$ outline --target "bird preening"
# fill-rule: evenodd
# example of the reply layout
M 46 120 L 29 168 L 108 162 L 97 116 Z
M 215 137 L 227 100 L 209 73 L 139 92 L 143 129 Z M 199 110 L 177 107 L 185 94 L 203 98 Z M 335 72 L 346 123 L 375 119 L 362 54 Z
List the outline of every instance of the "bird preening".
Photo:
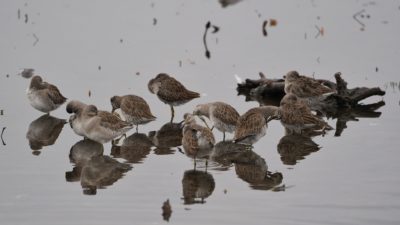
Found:
M 241 114 L 231 105 L 222 101 L 204 102 L 195 106 L 192 112 L 184 114 L 184 120 L 177 125 L 182 127 L 180 143 L 183 147 L 186 154 L 195 158 L 201 158 L 201 152 L 212 150 L 216 142 L 214 130 L 222 132 L 222 141 L 228 141 L 227 133 L 233 134 L 232 142 L 237 144 L 254 145 L 260 139 L 267 134 L 268 124 L 273 120 L 280 120 L 285 129 L 292 133 L 301 134 L 309 130 L 332 130 L 331 126 L 321 118 L 313 113 L 309 103 L 319 98 L 326 96 L 335 91 L 311 78 L 306 76 L 300 75 L 295 71 L 289 71 L 286 76 L 284 89 L 286 94 L 281 101 L 280 106 L 263 106 L 251 108 L 245 113 Z M 77 135 L 100 143 L 113 142 L 118 138 L 126 137 L 126 133 L 135 127 L 138 134 L 139 127 L 156 120 L 157 116 L 152 113 L 151 107 L 143 97 L 129 93 L 125 95 L 117 95 L 110 97 L 111 111 L 100 110 L 94 105 L 87 104 L 77 100 L 70 100 L 66 106 L 67 113 L 71 114 L 69 120 L 70 126 Z M 170 106 L 171 114 L 170 124 L 173 124 L 175 113 L 174 107 L 182 105 L 200 97 L 199 93 L 188 89 L 180 82 L 172 76 L 165 73 L 161 73 L 150 79 L 147 85 L 149 91 L 157 96 L 160 101 Z M 33 107 L 41 112 L 48 113 L 55 110 L 67 100 L 56 86 L 44 81 L 40 76 L 36 75 L 31 78 L 27 93 L 28 100 Z M 197 119 L 203 122 L 205 126 L 198 123 Z

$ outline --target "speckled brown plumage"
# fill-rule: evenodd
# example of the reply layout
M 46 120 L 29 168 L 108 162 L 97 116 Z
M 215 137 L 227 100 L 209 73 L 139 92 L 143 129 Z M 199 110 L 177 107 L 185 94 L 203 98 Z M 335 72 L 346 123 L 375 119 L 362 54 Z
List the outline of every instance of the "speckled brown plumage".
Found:
M 123 96 L 115 96 L 111 98 L 112 111 L 116 110 L 116 109 L 120 108 L 123 115 L 127 122 L 137 125 L 141 124 L 145 124 L 156 119 L 151 112 L 150 108 L 146 101 L 141 97 L 134 95 L 127 95 Z
M 183 130 L 182 145 L 186 154 L 190 157 L 197 158 L 201 158 L 208 155 L 211 151 L 215 143 L 215 139 L 212 131 L 208 128 L 196 124 L 194 117 L 190 114 L 185 114 L 185 124 Z
M 239 118 L 235 132 L 234 137 L 234 142 L 239 143 L 251 145 L 258 141 L 262 137 L 266 134 L 267 124 L 270 119 L 277 119 L 278 107 L 272 106 L 263 106 L 259 107 L 253 108 L 249 110 Z
M 199 93 L 191 91 L 187 89 L 178 81 L 174 78 L 164 73 L 160 73 L 154 78 L 150 80 L 148 84 L 148 88 L 151 93 L 156 94 L 159 99 L 166 104 L 170 105 L 171 109 L 172 116 L 171 121 L 173 120 L 174 115 L 174 111 L 173 106 L 178 106 L 186 103 L 192 100 L 192 99 L 200 97 Z
M 66 101 L 66 98 L 62 95 L 57 87 L 49 83 L 43 81 L 40 76 L 36 75 L 36 76 L 32 77 L 31 82 L 27 91 L 28 100 L 33 107 L 38 110 L 42 112 L 48 113 L 56 109 Z
M 312 114 L 311 110 L 306 104 L 306 103 L 293 94 L 287 94 L 281 101 L 280 106 L 279 113 L 281 117 L 281 123 L 291 132 L 300 133 L 304 130 L 310 129 L 313 130 L 321 130 L 319 129 L 329 130 L 334 129 L 330 125 L 320 118 Z
M 316 80 L 312 78 L 300 75 L 299 75 L 297 71 L 289 71 L 285 77 L 285 87 L 284 89 L 286 94 L 293 94 L 301 98 L 307 98 L 320 96 L 327 93 L 332 93 L 335 91 L 330 88 L 322 84 Z
M 208 117 L 213 123 L 213 126 L 223 133 L 223 140 L 225 140 L 225 132 L 231 133 L 235 131 L 238 120 L 240 116 L 238 112 L 230 105 L 223 102 L 213 102 L 209 103 L 197 105 L 193 113 L 195 115 Z

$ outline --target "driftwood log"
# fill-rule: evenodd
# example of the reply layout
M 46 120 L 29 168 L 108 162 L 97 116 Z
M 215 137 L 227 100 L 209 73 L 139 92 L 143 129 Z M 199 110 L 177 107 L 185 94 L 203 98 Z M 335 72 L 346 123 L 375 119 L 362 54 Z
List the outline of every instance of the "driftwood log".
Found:
M 359 102 L 372 96 L 382 96 L 386 93 L 378 87 L 371 88 L 363 87 L 359 87 L 348 89 L 346 81 L 341 77 L 341 73 L 339 72 L 334 75 L 336 83 L 326 80 L 318 79 L 316 80 L 337 91 L 336 93 L 329 96 L 317 104 L 319 104 L 319 113 L 321 113 L 329 118 L 337 119 L 335 136 L 340 136 L 346 126 L 347 121 L 356 121 L 360 118 L 364 117 L 369 118 L 374 118 L 379 117 L 381 113 L 375 111 L 386 104 L 383 100 L 372 104 L 362 104 Z M 260 79 L 246 79 L 244 83 L 239 83 L 237 87 L 238 95 L 242 95 L 246 96 L 246 101 L 258 101 L 262 105 L 272 105 L 279 106 L 280 101 L 285 94 L 284 89 L 284 79 L 268 79 L 260 72 Z

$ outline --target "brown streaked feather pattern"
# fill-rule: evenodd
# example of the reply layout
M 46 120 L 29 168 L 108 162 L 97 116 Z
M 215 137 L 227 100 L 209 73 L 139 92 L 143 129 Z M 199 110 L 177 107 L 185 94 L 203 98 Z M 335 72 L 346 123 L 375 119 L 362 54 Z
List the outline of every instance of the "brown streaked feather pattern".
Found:
M 281 119 L 282 123 L 288 125 L 297 127 L 299 131 L 300 130 L 310 128 L 317 130 L 320 129 L 332 129 L 332 127 L 323 120 L 317 116 L 313 115 L 310 109 L 306 104 L 306 103 L 292 94 L 287 94 L 281 101 L 280 111 Z
M 235 141 L 239 141 L 247 137 L 256 135 L 262 132 L 262 131 L 266 125 L 266 121 L 265 118 L 259 110 L 258 108 L 253 108 L 248 111 L 243 115 L 239 118 L 235 132 L 234 139 Z
M 121 110 L 125 113 L 133 117 L 138 118 L 155 119 L 155 116 L 153 116 L 150 110 L 150 108 L 146 101 L 142 98 L 138 96 L 132 95 L 125 95 L 127 96 L 123 96 L 121 103 Z
M 222 122 L 229 125 L 236 125 L 238 121 L 240 116 L 238 112 L 230 105 L 222 102 L 217 102 L 213 104 L 212 116 L 217 118 Z
M 319 96 L 324 94 L 334 92 L 334 90 L 322 84 L 318 81 L 313 78 L 308 77 L 303 75 L 299 75 L 296 71 L 291 71 L 286 75 L 285 84 L 285 93 L 290 94 L 294 94 L 298 97 L 302 98 L 306 98 Z
M 130 127 L 130 124 L 127 122 L 123 121 L 117 116 L 112 113 L 105 111 L 100 110 L 97 114 L 101 119 L 100 125 L 108 129 L 115 130 L 117 130 L 122 129 L 126 127 Z
M 48 96 L 54 103 L 55 104 L 63 104 L 67 99 L 62 95 L 57 87 L 51 84 L 44 82 L 49 91 L 47 92 Z
M 159 74 L 156 78 L 152 79 L 149 83 L 149 85 L 159 82 L 159 87 L 157 93 L 155 93 L 160 99 L 161 100 L 167 104 L 178 105 L 185 103 L 195 98 L 201 97 L 200 96 L 200 94 L 189 90 L 184 87 L 181 83 L 174 78 L 166 74 Z

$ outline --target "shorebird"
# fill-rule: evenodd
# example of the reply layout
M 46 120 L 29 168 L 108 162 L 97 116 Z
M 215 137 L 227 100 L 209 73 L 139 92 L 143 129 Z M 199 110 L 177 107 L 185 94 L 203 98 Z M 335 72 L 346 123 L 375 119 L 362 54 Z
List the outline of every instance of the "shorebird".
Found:
M 272 106 L 263 106 L 259 107 L 253 108 L 249 110 L 239 118 L 235 132 L 233 141 L 236 143 L 251 145 L 257 142 L 261 137 L 265 136 L 268 122 L 274 119 L 279 119 L 278 112 L 278 107 Z
M 83 122 L 81 114 L 84 108 L 88 106 L 87 105 L 81 102 L 76 100 L 73 100 L 67 103 L 66 109 L 67 113 L 72 114 L 69 119 L 69 122 L 70 126 L 77 135 L 85 137 L 84 129 L 83 126 Z
M 182 145 L 184 149 L 186 155 L 194 158 L 194 165 L 196 165 L 196 158 L 207 158 L 213 147 L 215 143 L 215 139 L 213 133 L 209 128 L 201 126 L 197 124 L 193 115 L 186 113 L 184 116 L 185 120 L 183 130 Z
M 77 101 L 71 101 L 67 106 L 67 112 L 72 113 L 76 113 L 70 119 L 73 130 L 79 135 L 83 136 L 100 143 L 104 143 L 114 139 L 115 138 L 123 135 L 133 127 L 130 123 L 123 121 L 117 116 L 109 112 L 97 110 L 97 107 L 93 105 L 86 105 Z
M 230 105 L 223 102 L 214 102 L 210 103 L 202 104 L 197 105 L 193 113 L 195 115 L 200 116 L 204 116 L 210 119 L 213 123 L 213 127 L 217 128 L 219 131 L 223 132 L 223 140 L 225 140 L 225 132 L 232 133 L 234 132 L 236 128 L 237 122 L 240 116 L 238 112 Z
M 296 71 L 289 71 L 285 77 L 285 85 L 284 89 L 286 94 L 293 94 L 300 98 L 307 98 L 320 96 L 329 93 L 333 93 L 336 91 L 322 84 L 316 80 L 312 78 L 301 75 Z
M 57 87 L 49 83 L 43 81 L 41 77 L 37 75 L 31 78 L 31 82 L 27 90 L 27 96 L 30 103 L 34 108 L 42 112 L 47 113 L 56 109 L 66 101 L 66 98 L 62 95 Z
M 322 130 L 323 132 L 326 130 L 332 130 L 333 128 L 327 123 L 322 119 L 312 114 L 311 110 L 305 102 L 297 97 L 296 95 L 292 94 L 287 94 L 281 101 L 279 109 L 279 114 L 281 118 L 281 122 L 284 127 L 287 128 L 288 132 L 300 134 L 304 131 L 309 130 Z
M 111 98 L 112 112 L 119 108 L 120 108 L 123 116 L 127 122 L 136 125 L 136 132 L 138 132 L 138 124 L 145 124 L 155 120 L 157 118 L 151 114 L 150 108 L 146 101 L 142 98 L 138 96 L 134 95 L 126 95 L 124 96 L 114 96 Z
M 166 104 L 170 105 L 171 111 L 171 122 L 173 121 L 174 115 L 174 106 L 178 106 L 186 103 L 192 100 L 192 99 L 200 97 L 199 93 L 188 90 L 178 81 L 174 78 L 164 73 L 160 73 L 154 78 L 150 80 L 148 84 L 148 88 L 151 93 L 156 94 L 159 99 Z

